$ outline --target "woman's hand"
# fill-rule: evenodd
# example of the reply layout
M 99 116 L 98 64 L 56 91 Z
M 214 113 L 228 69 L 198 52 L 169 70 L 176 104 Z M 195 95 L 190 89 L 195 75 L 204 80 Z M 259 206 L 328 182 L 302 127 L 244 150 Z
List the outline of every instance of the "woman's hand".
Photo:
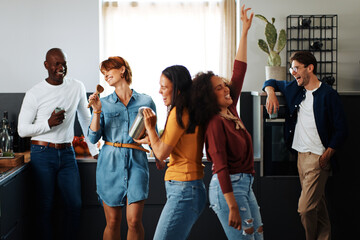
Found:
M 134 141 L 139 144 L 146 144 L 151 145 L 150 140 L 148 135 L 147 135 L 143 138 L 139 139 L 135 139 L 133 138 Z
M 224 194 L 224 197 L 226 201 L 229 208 L 229 212 L 228 225 L 238 230 L 241 230 L 242 225 L 241 218 L 238 206 L 233 192 L 229 192 Z
M 165 168 L 166 162 L 164 161 L 158 160 L 155 156 L 156 163 L 156 167 L 160 170 L 161 170 Z
M 236 60 L 241 61 L 247 63 L 247 37 L 248 31 L 251 26 L 252 21 L 254 14 L 255 13 L 251 13 L 249 18 L 247 15 L 247 12 L 252 8 L 247 8 L 246 10 L 244 4 L 241 8 L 241 16 L 242 26 L 243 24 L 240 40 L 239 45 L 235 58 Z
M 230 208 L 229 214 L 228 225 L 238 230 L 241 230 L 242 225 L 241 218 L 239 211 L 240 210 L 236 207 L 237 208 Z
M 241 17 L 240 17 L 243 24 L 243 31 L 246 31 L 247 32 L 251 26 L 252 22 L 252 20 L 254 15 L 253 11 L 250 15 L 250 18 L 248 18 L 247 13 L 251 8 L 249 8 L 245 9 L 245 5 L 244 4 L 241 8 Z
M 94 112 L 95 111 L 101 111 L 102 105 L 99 97 L 98 94 L 94 93 L 90 95 L 88 100 L 90 105 L 92 106 Z
M 143 109 L 144 123 L 146 130 L 155 129 L 156 125 L 157 118 L 155 114 L 152 109 L 148 108 L 144 108 L 146 109 Z

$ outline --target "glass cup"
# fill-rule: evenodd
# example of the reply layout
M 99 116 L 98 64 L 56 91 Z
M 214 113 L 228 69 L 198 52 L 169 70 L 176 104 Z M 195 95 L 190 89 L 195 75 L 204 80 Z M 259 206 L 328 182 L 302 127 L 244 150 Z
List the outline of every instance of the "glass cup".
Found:
M 55 113 L 57 113 L 63 110 L 66 110 L 64 108 L 60 107 L 56 107 L 55 109 Z M 66 117 L 66 112 L 64 112 L 64 120 Z
M 274 107 L 271 115 L 269 112 L 269 118 L 272 119 L 276 119 L 278 116 L 278 109 L 277 109 Z

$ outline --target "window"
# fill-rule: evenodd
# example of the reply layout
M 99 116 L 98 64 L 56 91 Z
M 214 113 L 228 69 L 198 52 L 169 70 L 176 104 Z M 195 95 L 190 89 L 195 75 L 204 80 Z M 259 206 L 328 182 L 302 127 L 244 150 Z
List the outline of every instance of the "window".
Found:
M 102 14 L 102 47 L 101 60 L 106 59 L 110 56 L 121 56 L 128 61 L 133 73 L 133 81 L 131 88 L 140 93 L 146 93 L 152 97 L 157 107 L 158 123 L 158 130 L 163 129 L 167 113 L 159 91 L 159 81 L 162 70 L 169 66 L 177 64 L 186 66 L 193 76 L 200 71 L 212 70 L 216 74 L 226 77 L 230 77 L 222 69 L 224 49 L 235 48 L 235 37 L 232 46 L 227 41 L 225 45 L 221 37 L 225 34 L 223 13 L 224 5 L 223 1 L 217 0 L 191 0 L 147 1 L 143 0 L 135 1 L 123 1 L 103 1 Z M 101 77 L 101 83 L 105 88 L 105 92 L 102 96 L 114 92 Z M 232 34 L 235 36 L 235 27 L 233 27 Z M 236 55 L 234 49 L 232 55 Z

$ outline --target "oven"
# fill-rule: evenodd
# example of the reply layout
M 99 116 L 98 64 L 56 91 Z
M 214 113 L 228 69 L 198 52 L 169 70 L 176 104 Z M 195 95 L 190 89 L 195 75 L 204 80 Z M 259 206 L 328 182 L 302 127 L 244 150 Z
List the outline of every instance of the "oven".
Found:
M 289 150 L 286 144 L 284 135 L 285 127 L 285 121 L 286 105 L 284 97 L 280 93 L 276 93 L 279 101 L 279 107 L 278 116 L 275 118 L 271 118 L 267 112 L 265 107 L 266 99 L 266 93 L 252 92 L 253 98 L 253 120 L 254 118 L 253 133 L 254 157 L 260 160 L 260 176 L 294 176 L 298 175 L 297 168 L 297 156 L 296 152 Z
M 273 119 L 268 116 L 265 106 L 263 106 L 263 138 L 263 175 L 265 176 L 284 175 L 282 176 L 291 175 L 297 175 L 297 162 L 296 155 L 292 150 L 291 152 L 286 145 L 284 136 L 285 126 L 285 106 L 281 106 L 278 113 L 278 117 Z

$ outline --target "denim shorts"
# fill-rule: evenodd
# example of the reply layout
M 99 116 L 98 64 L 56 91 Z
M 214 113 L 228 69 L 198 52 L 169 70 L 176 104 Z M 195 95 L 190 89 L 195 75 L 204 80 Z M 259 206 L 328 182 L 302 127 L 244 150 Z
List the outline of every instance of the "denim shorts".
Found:
M 155 231 L 154 240 L 163 240 L 167 239 L 175 240 L 177 239 L 182 240 L 187 239 L 192 227 L 204 209 L 206 204 L 206 190 L 202 178 L 201 180 L 187 181 L 175 181 L 171 180 L 165 182 L 167 197 L 167 201 L 163 209 Z
M 217 215 L 229 240 L 250 239 L 263 240 L 263 234 L 257 232 L 257 229 L 263 225 L 258 204 L 252 189 L 252 186 L 254 178 L 251 174 L 241 173 L 230 175 L 234 195 L 239 208 L 240 215 L 242 220 L 242 228 L 240 231 L 228 225 L 229 209 L 221 189 L 218 179 L 217 174 L 214 174 L 211 180 L 209 188 L 209 196 L 210 206 Z M 252 227 L 254 227 L 254 234 L 248 234 L 243 231 Z

